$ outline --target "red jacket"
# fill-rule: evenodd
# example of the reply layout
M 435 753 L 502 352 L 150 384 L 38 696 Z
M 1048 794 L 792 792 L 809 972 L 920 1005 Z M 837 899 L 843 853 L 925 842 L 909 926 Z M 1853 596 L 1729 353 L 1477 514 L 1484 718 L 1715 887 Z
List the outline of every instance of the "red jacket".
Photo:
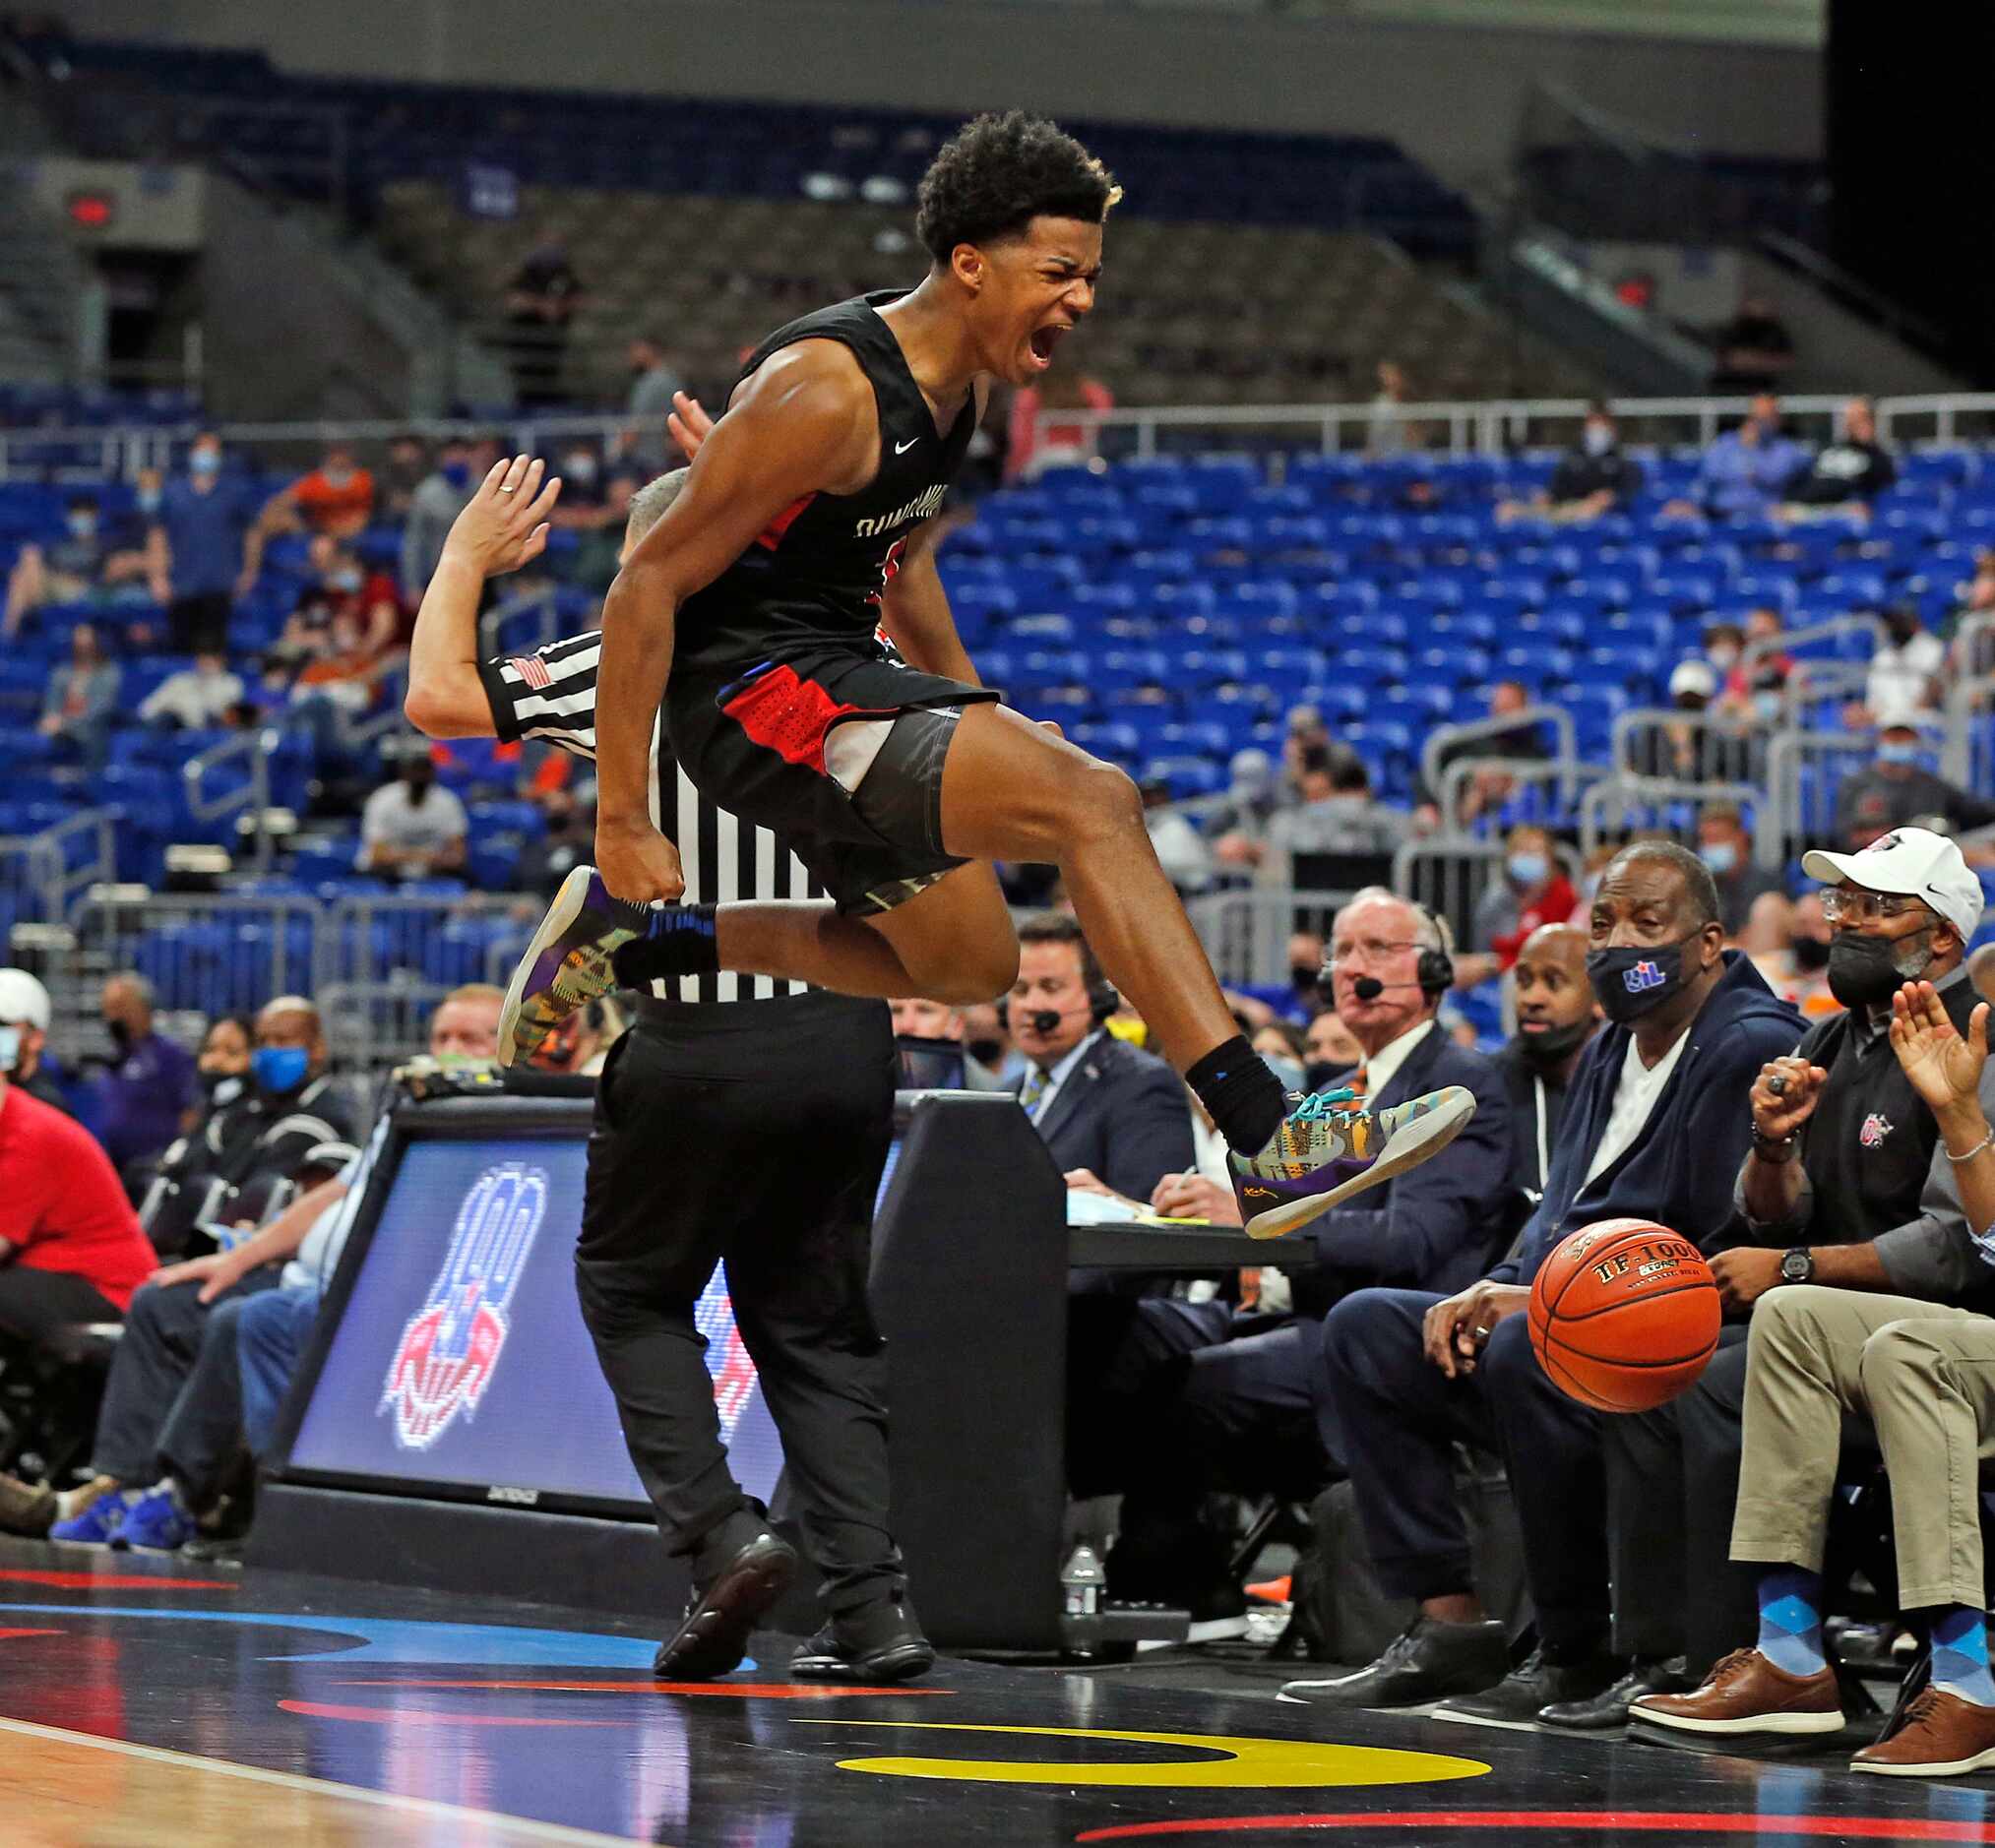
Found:
M 1524 943 L 1541 925 L 1567 922 L 1579 905 L 1578 893 L 1562 873 L 1555 876 L 1543 892 L 1523 910 L 1516 932 L 1491 936 L 1490 943 L 1502 969 L 1507 970 L 1514 966 Z
M 137 1287 L 151 1275 L 158 1262 L 105 1151 L 89 1132 L 64 1114 L 9 1083 L 0 1097 L 0 1235 L 14 1250 L 9 1262 L 23 1268 L 67 1272 L 84 1278 L 123 1313 Z

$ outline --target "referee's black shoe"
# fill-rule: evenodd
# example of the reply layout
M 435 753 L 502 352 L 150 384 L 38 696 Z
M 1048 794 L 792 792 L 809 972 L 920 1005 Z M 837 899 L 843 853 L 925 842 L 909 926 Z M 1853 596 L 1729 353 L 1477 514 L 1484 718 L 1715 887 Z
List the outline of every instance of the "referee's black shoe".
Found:
M 900 1596 L 894 1596 L 836 1617 L 796 1650 L 791 1662 L 791 1675 L 800 1680 L 877 1685 L 911 1679 L 925 1673 L 934 1664 L 935 1652 Z
M 705 1681 L 724 1676 L 739 1666 L 746 1655 L 748 1640 L 757 1624 L 779 1599 L 796 1572 L 799 1562 L 795 1549 L 767 1529 L 733 1552 L 692 1599 L 686 1616 L 675 1634 L 660 1646 L 655 1659 L 655 1675 L 666 1681 Z

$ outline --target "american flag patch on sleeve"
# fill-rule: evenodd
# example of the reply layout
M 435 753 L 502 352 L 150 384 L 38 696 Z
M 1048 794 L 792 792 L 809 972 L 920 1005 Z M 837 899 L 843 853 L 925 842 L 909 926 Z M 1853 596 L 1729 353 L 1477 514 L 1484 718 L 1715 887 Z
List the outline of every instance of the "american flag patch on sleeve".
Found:
M 545 662 L 537 655 L 510 657 L 509 664 L 527 685 L 537 690 L 547 689 L 554 683 Z

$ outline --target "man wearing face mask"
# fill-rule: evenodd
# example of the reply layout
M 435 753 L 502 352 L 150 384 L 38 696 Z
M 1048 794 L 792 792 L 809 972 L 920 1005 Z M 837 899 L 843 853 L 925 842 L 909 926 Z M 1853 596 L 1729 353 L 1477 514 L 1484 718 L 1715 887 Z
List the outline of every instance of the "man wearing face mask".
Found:
M 1527 503 L 1508 503 L 1499 511 L 1502 518 L 1537 515 L 1563 523 L 1583 523 L 1626 507 L 1641 491 L 1644 471 L 1620 448 L 1618 425 L 1606 402 L 1595 400 L 1590 404 L 1578 444 L 1561 458 L 1546 490 Z
M 1924 627 L 1918 604 L 1908 601 L 1885 610 L 1883 617 L 1887 635 L 1886 643 L 1874 649 L 1866 677 L 1863 707 L 1849 715 L 1859 727 L 1871 714 L 1889 711 L 1937 711 L 1939 679 L 1947 661 L 1945 645 Z
M 1574 1077 L 1541 1200 L 1508 1260 L 1451 1298 L 1414 1290 L 1363 1290 L 1338 1304 L 1325 1326 L 1322 1377 L 1326 1444 L 1346 1462 L 1378 1579 L 1387 1594 L 1418 1602 L 1416 1621 L 1369 1669 L 1332 1681 L 1289 1684 L 1285 1695 L 1341 1707 L 1410 1706 L 1447 1696 L 1466 1719 L 1530 1723 L 1551 1703 L 1592 1699 L 1616 1682 L 1622 1667 L 1608 1651 L 1609 1584 L 1600 1415 L 1565 1395 L 1539 1368 L 1525 1325 L 1530 1281 L 1555 1245 L 1582 1226 L 1621 1215 L 1655 1220 L 1698 1242 L 1715 1238 L 1732 1218 L 1731 1185 L 1749 1129 L 1739 1102 L 1765 1063 L 1792 1049 L 1801 1026 L 1741 953 L 1725 951 L 1710 870 L 1681 844 L 1658 840 L 1629 845 L 1606 868 L 1591 907 L 1588 978 L 1609 1024 L 1586 1048 Z M 1454 1487 L 1454 1446 L 1464 1441 L 1503 1454 L 1518 1507 L 1541 1648 L 1512 1673 L 1504 1625 L 1487 1619 L 1474 1586 L 1467 1533 Z
M 1753 858 L 1753 840 L 1739 809 L 1731 804 L 1710 804 L 1701 811 L 1698 825 L 1699 854 L 1712 873 L 1719 895 L 1721 919 L 1727 938 L 1736 939 L 1745 928 L 1753 903 L 1765 893 L 1781 892 L 1783 884 L 1776 871 L 1756 865 Z
M 186 473 L 166 483 L 148 536 L 149 581 L 155 597 L 167 605 L 167 620 L 176 652 L 189 652 L 221 647 L 247 532 L 257 512 L 242 484 L 224 473 L 220 442 L 211 431 L 198 434 L 188 454 Z
M 1876 740 L 1872 767 L 1841 778 L 1837 798 L 1837 832 L 1847 850 L 1861 850 L 1886 832 L 1936 817 L 1957 832 L 1995 824 L 1995 801 L 1957 786 L 1922 766 L 1919 759 L 1931 749 L 1922 735 L 1920 714 L 1908 705 L 1886 706 L 1876 712 Z
M 1552 1145 L 1557 1141 L 1569 1088 L 1583 1053 L 1604 1019 L 1586 973 L 1588 936 L 1574 925 L 1542 925 L 1526 940 L 1515 966 L 1517 1031 L 1494 1060 L 1511 1102 L 1515 1145 L 1512 1173 L 1534 1204 L 1544 1189 Z
M 169 1146 L 157 1169 L 172 1189 L 149 1221 L 147 1231 L 163 1256 L 183 1250 L 215 1180 L 238 1190 L 236 1202 L 224 1209 L 229 1217 L 258 1218 L 273 1188 L 294 1177 L 313 1146 L 353 1140 L 356 1118 L 351 1102 L 327 1072 L 328 1056 L 319 1010 L 303 997 L 284 996 L 268 1003 L 257 1016 L 248 1084 L 241 1096 L 213 1110 L 199 1130 Z
M 1564 922 L 1578 909 L 1579 897 L 1557 859 L 1550 831 L 1532 824 L 1518 824 L 1509 832 L 1502 879 L 1492 880 L 1476 905 L 1472 927 L 1477 953 L 1456 958 L 1456 986 L 1470 987 L 1512 968 L 1525 940 L 1543 924 Z
M 468 446 L 461 438 L 448 438 L 437 451 L 435 466 L 414 489 L 403 536 L 400 558 L 402 586 L 410 596 L 420 596 L 435 570 L 454 521 L 471 496 L 473 477 Z
M 0 969 L 0 1077 L 22 1091 L 65 1115 L 74 1115 L 64 1094 L 45 1068 L 41 1058 L 53 1013 L 50 998 L 41 981 L 23 969 Z
M 398 778 L 373 791 L 364 805 L 356 869 L 401 879 L 424 879 L 463 868 L 468 825 L 468 813 L 455 793 L 435 785 L 435 768 L 426 745 L 407 744 L 402 752 Z
M 1987 1269 L 1973 1254 L 1952 1166 L 1937 1149 L 1939 1129 L 1889 1044 L 1892 997 L 1905 980 L 1929 980 L 1962 1034 L 1977 1002 L 1963 956 L 1982 914 L 1982 891 L 1952 840 L 1907 827 L 1854 855 L 1810 851 L 1803 870 L 1826 883 L 1822 897 L 1834 930 L 1827 967 L 1832 990 L 1847 1011 L 1815 1024 L 1790 1054 L 1769 1061 L 1750 1090 L 1751 1149 L 1739 1173 L 1735 1202 L 1746 1241 L 1712 1261 L 1729 1319 L 1723 1345 L 1691 1390 L 1658 1411 L 1606 1420 L 1610 1535 L 1620 1651 L 1637 1665 L 1619 1689 L 1566 1723 L 1610 1726 L 1625 1717 L 1631 1697 L 1685 1691 L 1756 1634 L 1752 1574 L 1729 1564 L 1729 1542 L 1739 1482 L 1748 1355 L 1746 1318 L 1769 1292 L 1799 1283 L 1959 1304 L 1986 1283 Z M 1688 1679 L 1672 1678 L 1662 1664 L 1681 1652 Z M 1995 1073 L 1987 1073 L 1981 1092 L 1995 1106 Z
M 154 996 L 149 982 L 129 970 L 108 978 L 100 994 L 100 1015 L 118 1056 L 97 1085 L 96 1126 L 99 1139 L 122 1175 L 162 1152 L 179 1135 L 182 1121 L 198 1096 L 194 1060 L 185 1050 L 156 1031 L 154 1020 Z

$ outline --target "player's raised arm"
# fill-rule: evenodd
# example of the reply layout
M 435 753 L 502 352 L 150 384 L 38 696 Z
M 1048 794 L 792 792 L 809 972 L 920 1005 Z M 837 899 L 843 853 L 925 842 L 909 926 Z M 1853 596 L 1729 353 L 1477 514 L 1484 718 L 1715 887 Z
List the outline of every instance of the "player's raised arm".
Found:
M 544 551 L 550 515 L 560 492 L 559 476 L 542 483 L 543 462 L 521 455 L 497 462 L 454 522 L 436 569 L 422 597 L 411 642 L 405 714 L 414 727 L 433 738 L 493 736 L 495 715 L 479 675 L 478 604 L 487 578 L 517 569 Z
M 811 340 L 776 354 L 742 385 L 730 408 L 704 439 L 679 497 L 627 559 L 604 603 L 597 702 L 597 867 L 611 894 L 628 900 L 675 899 L 684 888 L 676 852 L 653 826 L 650 810 L 650 754 L 655 725 L 670 672 L 679 604 L 714 581 L 795 502 L 817 492 L 847 493 L 865 484 L 877 467 L 878 429 L 872 386 L 842 347 Z

